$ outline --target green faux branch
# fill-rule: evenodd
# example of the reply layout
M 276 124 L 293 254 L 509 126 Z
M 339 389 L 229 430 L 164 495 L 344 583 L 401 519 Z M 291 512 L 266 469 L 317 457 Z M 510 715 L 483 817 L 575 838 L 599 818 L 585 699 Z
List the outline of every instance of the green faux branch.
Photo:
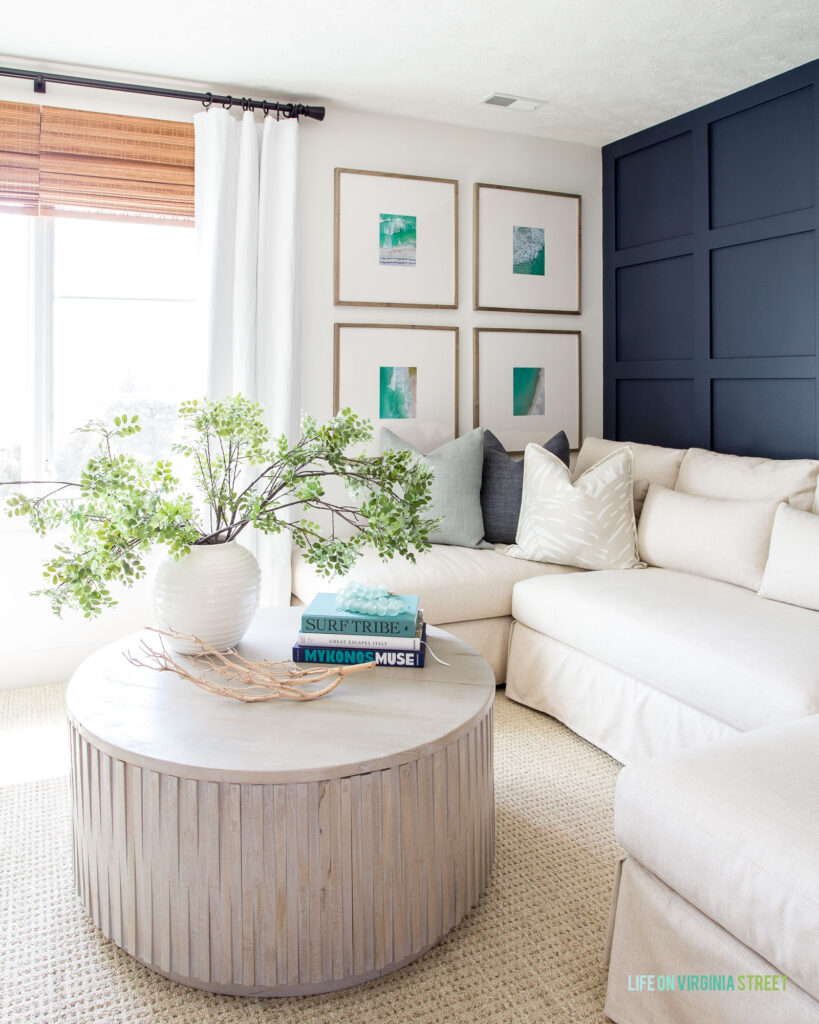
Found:
M 52 489 L 36 498 L 16 491 L 5 502 L 9 517 L 23 516 L 40 537 L 57 530 L 67 535 L 68 542 L 55 545 L 56 554 L 43 565 L 48 586 L 34 593 L 48 596 L 57 615 L 64 607 L 77 608 L 90 618 L 116 603 L 108 588 L 114 582 L 130 585 L 146 573 L 144 556 L 158 543 L 177 559 L 195 545 L 229 543 L 250 525 L 269 535 L 288 531 L 309 562 L 325 577 L 350 571 L 363 547 L 370 546 L 385 560 L 399 555 L 415 562 L 415 553 L 430 549 L 429 533 L 437 523 L 429 518 L 432 472 L 408 451 L 388 450 L 376 457 L 353 453 L 373 438 L 372 425 L 346 408 L 322 426 L 305 415 L 298 441 L 291 446 L 284 436 L 271 440 L 258 404 L 238 395 L 226 399 L 183 402 L 179 410 L 185 436 L 171 451 L 189 460 L 202 505 L 181 489 L 170 459 L 147 464 L 133 456 L 116 452 L 119 441 L 140 431 L 138 416 L 117 416 L 112 425 L 92 420 L 80 430 L 99 435 L 99 445 L 76 481 L 14 481 L 15 486 L 46 483 Z M 351 500 L 336 503 L 326 495 L 325 484 L 330 477 L 340 478 Z M 324 533 L 314 520 L 317 510 L 330 515 L 330 529 Z M 352 528 L 352 536 L 337 535 L 339 521 Z

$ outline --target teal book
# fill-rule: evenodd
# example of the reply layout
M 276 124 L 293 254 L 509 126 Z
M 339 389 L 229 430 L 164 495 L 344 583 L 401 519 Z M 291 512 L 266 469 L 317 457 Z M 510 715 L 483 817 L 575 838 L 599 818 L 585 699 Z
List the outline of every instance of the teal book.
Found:
M 398 637 L 402 636 L 415 637 L 419 610 L 419 595 L 395 595 L 404 602 L 405 611 L 397 615 L 389 616 L 370 616 L 338 609 L 336 603 L 336 595 L 332 593 L 319 593 L 303 612 L 301 620 L 301 633 L 342 634 L 364 636 Z

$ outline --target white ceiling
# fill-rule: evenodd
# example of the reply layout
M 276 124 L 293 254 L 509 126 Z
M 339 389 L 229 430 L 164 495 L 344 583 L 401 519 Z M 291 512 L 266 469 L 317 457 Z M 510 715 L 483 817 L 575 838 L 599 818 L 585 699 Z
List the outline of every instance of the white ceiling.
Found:
M 127 73 L 177 78 L 236 93 L 341 105 L 347 108 L 601 145 L 819 57 L 819 3 L 815 0 L 546 0 L 304 0 L 286 4 L 278 0 L 147 0 L 135 5 L 108 0 L 38 0 L 35 6 L 7 3 L 2 14 L 2 49 L 23 59 L 108 68 L 127 81 Z M 549 105 L 530 113 L 476 105 L 493 90 L 547 100 Z

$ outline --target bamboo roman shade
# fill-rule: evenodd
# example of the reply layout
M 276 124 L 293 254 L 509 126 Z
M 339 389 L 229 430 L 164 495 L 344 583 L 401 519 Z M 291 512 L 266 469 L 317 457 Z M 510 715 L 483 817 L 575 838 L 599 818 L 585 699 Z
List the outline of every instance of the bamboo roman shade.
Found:
M 123 219 L 175 221 L 192 225 L 194 217 L 194 134 L 192 124 L 23 104 L 0 103 L 0 207 L 50 216 L 118 217 Z
M 0 102 L 0 210 L 7 209 L 31 213 L 37 213 L 39 189 L 39 157 L 40 107 L 35 105 L 7 102 Z

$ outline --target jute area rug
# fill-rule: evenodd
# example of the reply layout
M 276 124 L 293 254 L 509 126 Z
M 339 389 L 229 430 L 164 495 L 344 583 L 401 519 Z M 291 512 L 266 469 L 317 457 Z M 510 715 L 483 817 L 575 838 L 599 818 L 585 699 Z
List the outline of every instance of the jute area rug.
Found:
M 379 980 L 333 994 L 299 998 L 261 1000 L 219 996 L 187 988 L 158 977 L 104 938 L 87 918 L 73 889 L 63 685 L 0 693 L 0 1023 L 5 1024 L 161 1024 L 288 1022 L 311 1024 L 496 1024 L 602 1024 L 605 978 L 602 956 L 617 849 L 611 823 L 617 763 L 545 715 L 514 704 L 500 691 L 496 700 L 496 858 L 491 883 L 477 908 L 420 961 Z

